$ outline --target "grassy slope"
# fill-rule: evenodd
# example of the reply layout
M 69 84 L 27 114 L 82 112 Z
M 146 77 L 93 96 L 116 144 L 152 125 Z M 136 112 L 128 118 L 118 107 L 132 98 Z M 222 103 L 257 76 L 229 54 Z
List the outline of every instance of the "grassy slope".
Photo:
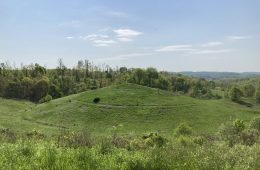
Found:
M 257 114 L 260 114 L 260 109 L 251 109 L 223 100 L 201 100 L 195 99 L 185 96 L 174 96 L 172 93 L 132 84 L 125 84 L 127 85 L 113 86 L 93 91 L 86 92 L 70 96 L 37 106 L 33 109 L 32 114 L 29 114 L 29 118 L 33 120 L 39 120 L 45 123 L 50 123 L 55 126 L 63 126 L 75 129 L 85 127 L 99 134 L 106 134 L 115 131 L 122 133 L 140 133 L 154 131 L 160 131 L 167 134 L 172 133 L 172 131 L 180 122 L 186 122 L 190 124 L 199 132 L 210 132 L 215 131 L 218 126 L 223 122 L 240 118 L 245 120 L 249 120 Z M 98 104 L 93 104 L 92 101 L 95 97 L 100 97 L 102 101 Z
M 4 99 L 0 98 L 0 128 L 9 128 L 19 132 L 28 131 L 32 130 L 33 128 L 40 129 L 50 130 L 52 128 L 44 126 L 43 126 L 37 123 L 28 121 L 23 118 L 25 113 L 30 111 L 31 110 L 35 107 L 35 104 L 32 103 L 27 101 L 19 100 L 14 100 Z
M 202 133 L 214 132 L 221 123 L 239 118 L 248 121 L 253 117 L 260 114 L 259 106 L 249 108 L 224 100 L 200 100 L 184 96 L 174 96 L 172 93 L 132 84 L 126 84 L 85 92 L 51 101 L 52 102 L 34 106 L 32 103 L 11 101 L 10 107 L 21 105 L 21 113 L 16 113 L 20 116 L 12 116 L 16 109 L 7 109 L 3 115 L 1 111 L 1 119 L 5 115 L 10 122 L 3 125 L 1 120 L 1 125 L 5 127 L 12 127 L 16 128 L 20 125 L 26 129 L 31 128 L 35 128 L 48 133 L 53 133 L 58 132 L 59 127 L 65 127 L 72 130 L 87 128 L 96 134 L 101 135 L 110 134 L 115 132 L 122 133 L 130 133 L 137 134 L 154 131 L 159 131 L 167 135 L 172 133 L 174 128 L 181 122 L 188 122 L 197 132 Z M 102 101 L 98 104 L 91 103 L 95 97 L 100 97 Z M 13 126 L 12 120 L 19 124 Z M 6 100 L 0 100 L 2 102 Z

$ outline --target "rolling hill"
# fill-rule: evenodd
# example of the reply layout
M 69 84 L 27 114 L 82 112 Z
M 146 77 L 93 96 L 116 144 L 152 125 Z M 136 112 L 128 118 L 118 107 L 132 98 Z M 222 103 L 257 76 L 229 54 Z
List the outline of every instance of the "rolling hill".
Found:
M 10 128 L 19 131 L 26 131 L 36 129 L 47 134 L 55 134 L 64 129 L 76 131 L 86 128 L 96 135 L 105 135 L 114 133 L 129 134 L 135 135 L 150 132 L 158 131 L 163 134 L 168 135 L 172 134 L 175 127 L 181 123 L 185 122 L 191 125 L 196 133 L 206 133 L 215 132 L 221 123 L 234 120 L 237 118 L 245 120 L 247 122 L 254 117 L 260 114 L 259 106 L 255 106 L 250 108 L 236 104 L 224 99 L 218 100 L 204 100 L 196 99 L 186 96 L 179 96 L 169 92 L 133 84 L 122 84 L 85 92 L 53 100 L 47 103 L 36 105 L 31 102 L 0 99 L 0 128 Z M 102 100 L 97 104 L 93 103 L 94 97 L 98 97 Z
M 239 79 L 254 78 L 258 78 L 260 77 L 260 73 L 258 72 L 245 72 L 241 73 L 231 72 L 208 72 L 204 71 L 200 72 L 195 72 L 187 71 L 185 72 L 179 72 L 180 74 L 193 77 L 198 77 L 207 79 L 212 80 L 229 79 Z

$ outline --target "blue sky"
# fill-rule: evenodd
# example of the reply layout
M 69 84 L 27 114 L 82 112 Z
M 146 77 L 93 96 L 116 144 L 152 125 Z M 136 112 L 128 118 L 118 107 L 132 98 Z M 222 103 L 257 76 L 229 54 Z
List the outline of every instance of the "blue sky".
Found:
M 64 62 L 68 67 L 72 67 L 81 59 L 87 59 L 97 64 L 105 63 L 112 66 L 143 67 L 153 66 L 160 70 L 175 71 L 234 71 L 238 72 L 251 71 L 260 71 L 260 0 L 217 0 L 213 1 L 207 0 L 84 0 L 0 0 L 0 62 L 8 61 L 12 65 L 20 66 L 21 61 L 24 65 L 36 62 L 51 68 L 56 67 L 58 58 L 63 58 Z

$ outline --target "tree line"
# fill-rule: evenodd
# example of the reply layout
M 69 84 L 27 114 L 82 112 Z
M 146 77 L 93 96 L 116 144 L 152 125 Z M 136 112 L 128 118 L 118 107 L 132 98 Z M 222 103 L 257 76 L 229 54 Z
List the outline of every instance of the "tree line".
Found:
M 174 92 L 188 94 L 193 97 L 208 98 L 216 97 L 211 93 L 211 89 L 215 88 L 215 83 L 201 78 L 194 78 L 163 71 L 159 71 L 156 69 L 151 67 L 146 69 L 121 67 L 113 68 L 104 64 L 100 66 L 97 66 L 87 60 L 81 60 L 72 68 L 66 67 L 62 59 L 59 59 L 56 69 L 48 69 L 38 64 L 32 64 L 18 68 L 11 67 L 8 63 L 0 63 L 0 97 L 11 98 L 26 99 L 35 102 L 42 102 L 85 91 L 104 87 L 115 84 L 128 83 L 132 83 L 157 88 Z

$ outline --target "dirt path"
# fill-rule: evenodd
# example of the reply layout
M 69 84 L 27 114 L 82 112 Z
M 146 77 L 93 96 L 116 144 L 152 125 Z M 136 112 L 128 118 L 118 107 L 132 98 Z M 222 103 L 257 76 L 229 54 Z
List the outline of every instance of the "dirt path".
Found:
M 109 104 L 99 104 L 87 103 L 83 103 L 88 105 L 95 106 L 109 108 L 130 108 L 128 107 L 135 108 L 171 108 L 186 107 L 192 107 L 197 105 L 193 103 L 188 104 L 172 105 L 125 105 Z

